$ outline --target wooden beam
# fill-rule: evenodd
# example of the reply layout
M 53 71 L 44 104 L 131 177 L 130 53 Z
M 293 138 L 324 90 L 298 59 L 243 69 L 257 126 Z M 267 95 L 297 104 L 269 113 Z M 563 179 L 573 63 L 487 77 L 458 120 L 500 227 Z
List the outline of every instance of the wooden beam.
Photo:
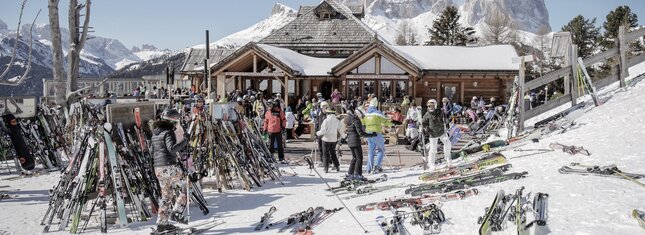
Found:
M 285 75 L 284 78 L 284 96 L 285 108 L 289 103 L 289 98 L 288 93 L 289 95 L 288 84 L 288 76 Z
M 613 74 L 596 82 L 595 86 L 596 86 L 597 89 L 600 89 L 617 81 L 619 81 L 619 72 L 617 72 Z
M 255 73 L 259 72 L 257 70 L 257 56 L 254 52 L 253 55 L 253 72 Z
M 465 92 L 464 86 L 465 88 L 465 82 L 463 81 L 461 82 L 460 83 L 460 102 L 466 103 L 465 102 L 464 96 Z
M 625 79 L 628 75 L 627 62 L 627 52 L 629 49 L 626 43 L 625 36 L 626 31 L 625 26 L 620 26 L 619 29 L 618 39 L 619 55 L 620 73 L 619 77 L 620 81 L 620 87 L 625 87 Z
M 625 40 L 626 42 L 630 42 L 639 38 L 645 35 L 645 28 L 642 27 L 638 29 L 628 33 L 625 36 Z
M 629 58 L 627 61 L 627 68 L 628 68 L 641 63 L 644 62 L 645 62 L 645 53 L 644 53 L 640 55 L 635 57 Z
M 551 100 L 544 104 L 530 110 L 526 111 L 524 116 L 525 120 L 536 116 L 550 110 L 554 108 L 562 105 L 568 102 L 570 102 L 571 98 L 571 96 L 563 96 L 559 98 L 554 100 Z M 519 102 L 522 103 L 524 102 Z
M 610 58 L 614 57 L 618 55 L 619 49 L 617 48 L 612 48 L 608 50 L 595 55 L 584 60 L 584 62 L 585 64 L 590 66 L 596 63 L 605 61 L 606 60 Z
M 218 74 L 217 77 L 217 81 L 216 79 L 217 86 L 216 88 L 217 92 L 215 93 L 221 97 L 225 96 L 226 92 L 226 76 L 222 74 Z M 216 101 L 217 103 L 217 97 L 213 97 L 215 103 Z
M 571 51 L 570 58 L 571 76 L 572 86 L 570 86 L 570 82 L 565 79 L 565 92 L 570 92 L 572 106 L 576 106 L 578 96 L 579 96 L 578 92 L 578 88 L 580 85 L 578 82 L 578 78 L 577 74 L 578 72 L 577 67 L 578 69 L 577 63 L 575 62 L 578 56 L 577 46 L 571 44 L 570 53 Z
M 381 73 L 381 56 L 380 54 L 376 54 L 375 57 L 375 74 L 377 74 L 377 75 Z
M 567 66 L 552 72 L 528 82 L 526 82 L 525 87 L 526 90 L 534 89 L 535 88 L 559 79 L 564 76 L 571 75 L 571 70 L 572 72 L 571 66 Z

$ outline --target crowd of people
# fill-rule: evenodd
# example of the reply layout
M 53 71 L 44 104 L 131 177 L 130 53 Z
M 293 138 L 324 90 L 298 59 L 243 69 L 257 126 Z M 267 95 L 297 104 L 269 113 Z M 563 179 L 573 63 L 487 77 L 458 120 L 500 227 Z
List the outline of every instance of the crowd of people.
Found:
M 418 105 L 415 100 L 406 96 L 401 103 L 391 102 L 382 105 L 376 95 L 370 94 L 367 98 L 344 99 L 335 89 L 328 100 L 319 92 L 311 99 L 307 96 L 300 97 L 293 107 L 285 103 L 279 94 L 265 97 L 264 93 L 249 89 L 245 92 L 234 91 L 219 99 L 218 102 L 237 102 L 235 109 L 237 113 L 256 123 L 267 138 L 267 144 L 272 155 L 277 153 L 276 163 L 288 164 L 285 157 L 285 143 L 298 138 L 307 131 L 314 136 L 317 156 L 312 156 L 318 160 L 325 173 L 332 171 L 340 172 L 340 164 L 337 154 L 337 145 L 341 142 L 347 144 L 353 157 L 344 178 L 354 180 L 365 180 L 364 169 L 369 174 L 383 172 L 382 163 L 385 153 L 385 136 L 390 132 L 397 132 L 402 127 L 411 149 L 421 148 L 427 153 L 425 159 L 428 169 L 434 170 L 440 141 L 443 145 L 443 154 L 450 157 L 451 143 L 448 133 L 449 123 L 456 121 L 455 116 L 465 115 L 474 121 L 481 117 L 487 110 L 494 110 L 497 105 L 495 98 L 491 98 L 487 104 L 482 97 L 473 97 L 470 106 L 465 108 L 460 103 L 453 103 L 446 97 L 439 102 L 432 98 L 425 103 L 425 109 Z M 151 146 L 157 175 L 162 183 L 162 202 L 159 209 L 158 224 L 167 225 L 168 218 L 172 218 L 174 212 L 166 211 L 171 205 L 171 199 L 165 198 L 166 185 L 175 180 L 174 175 L 179 170 L 172 167 L 176 158 L 172 153 L 175 149 L 185 145 L 186 139 L 178 119 L 187 117 L 170 108 L 160 115 L 161 120 L 155 121 Z M 180 107 L 182 113 L 190 113 L 189 118 L 194 118 L 205 113 L 205 94 L 197 94 L 193 96 L 194 104 L 177 105 L 173 97 L 170 98 L 171 107 Z M 363 147 L 367 144 L 367 165 L 363 166 Z M 175 201 L 175 208 L 185 207 L 185 199 Z M 449 157 L 445 159 L 448 166 L 453 160 Z M 419 143 L 426 143 L 424 149 Z M 383 113 L 382 108 L 389 109 Z

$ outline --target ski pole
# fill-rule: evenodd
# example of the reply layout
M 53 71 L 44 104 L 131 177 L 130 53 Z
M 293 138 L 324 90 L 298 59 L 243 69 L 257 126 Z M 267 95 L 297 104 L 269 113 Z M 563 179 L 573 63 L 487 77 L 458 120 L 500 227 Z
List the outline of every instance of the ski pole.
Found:
M 354 214 L 352 213 L 350 209 L 345 203 L 336 193 L 332 191 L 332 187 L 328 184 L 314 166 L 312 160 L 306 157 L 305 156 L 305 160 L 308 164 L 310 168 L 310 170 L 313 170 L 317 174 L 319 178 L 332 192 L 345 208 L 347 208 L 347 210 L 353 218 L 358 224 L 365 233 L 369 233 L 368 232 L 358 220 Z

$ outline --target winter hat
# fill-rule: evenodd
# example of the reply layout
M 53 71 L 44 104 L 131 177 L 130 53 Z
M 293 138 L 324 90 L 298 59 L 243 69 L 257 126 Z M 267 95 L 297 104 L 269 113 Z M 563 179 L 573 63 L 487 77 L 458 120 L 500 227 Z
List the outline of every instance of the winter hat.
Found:
M 328 102 L 324 101 L 323 100 L 320 104 L 321 109 L 326 109 L 328 106 L 329 108 L 329 106 Z
M 161 118 L 165 120 L 178 122 L 179 121 L 181 116 L 180 115 L 175 109 L 167 109 L 161 114 Z
M 434 99 L 429 99 L 426 104 L 427 105 L 433 104 L 435 107 L 437 105 L 437 101 Z
M 377 107 L 378 105 L 378 100 L 375 96 L 375 98 L 371 99 L 369 105 L 369 107 Z

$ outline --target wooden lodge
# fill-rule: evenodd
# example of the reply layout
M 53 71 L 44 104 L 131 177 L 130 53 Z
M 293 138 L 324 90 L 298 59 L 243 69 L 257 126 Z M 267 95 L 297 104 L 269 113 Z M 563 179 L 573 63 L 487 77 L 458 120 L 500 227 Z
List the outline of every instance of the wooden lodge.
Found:
M 223 51 L 215 61 L 211 60 L 210 68 L 212 89 L 216 89 L 218 95 L 225 94 L 233 90 L 244 90 L 251 88 L 266 95 L 280 93 L 285 101 L 293 105 L 300 96 L 320 93 L 328 99 L 334 89 L 339 89 L 344 98 L 364 97 L 371 93 L 383 98 L 394 96 L 399 102 L 406 94 L 415 97 L 417 104 L 431 98 L 437 99 L 448 97 L 453 102 L 469 102 L 472 96 L 495 97 L 505 100 L 510 93 L 513 78 L 518 74 L 519 65 L 512 63 L 512 58 L 519 56 L 511 45 L 500 45 L 480 47 L 434 46 L 394 46 L 382 39 L 359 19 L 363 17 L 362 7 L 348 7 L 331 0 L 324 0 L 317 6 L 301 7 L 294 20 L 258 42 L 252 42 L 233 51 Z M 181 73 L 203 79 L 203 57 L 199 58 L 191 53 Z

